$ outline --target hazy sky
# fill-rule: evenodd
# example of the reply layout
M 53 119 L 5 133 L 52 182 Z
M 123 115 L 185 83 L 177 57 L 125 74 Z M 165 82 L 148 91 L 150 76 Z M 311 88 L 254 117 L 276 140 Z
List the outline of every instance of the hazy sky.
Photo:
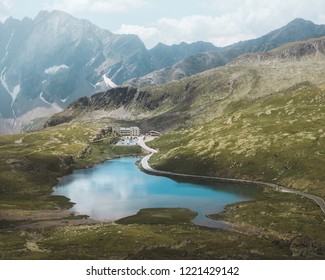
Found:
M 44 9 L 49 10 L 55 9 L 67 12 L 78 18 L 84 18 L 89 20 L 100 27 L 107 29 L 115 33 L 131 33 L 139 35 L 149 49 L 159 42 L 170 44 L 184 42 L 192 42 L 202 40 L 211 42 L 218 46 L 224 46 L 239 41 L 258 37 L 284 25 L 293 19 L 299 17 L 318 23 L 325 23 L 325 0 L 319 0 L 158 0 L 42 0 L 0 0 L 0 20 L 3 21 L 9 16 L 20 19 L 26 16 L 34 19 L 39 11 Z

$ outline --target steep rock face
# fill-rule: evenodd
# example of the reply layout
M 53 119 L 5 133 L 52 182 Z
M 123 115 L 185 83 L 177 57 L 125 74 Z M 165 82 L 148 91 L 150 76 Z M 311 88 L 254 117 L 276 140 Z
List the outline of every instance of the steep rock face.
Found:
M 107 91 L 109 92 L 95 94 L 94 96 L 90 97 L 89 104 L 94 110 L 99 110 L 103 108 L 118 108 L 124 106 L 129 105 L 132 100 L 134 100 L 135 96 L 138 93 L 137 89 L 133 88 L 121 87 L 123 88 L 117 88 Z
M 155 110 L 164 104 L 166 105 L 168 110 L 173 103 L 178 103 L 177 98 L 184 98 L 181 96 L 174 96 L 169 93 L 156 93 L 152 91 L 147 91 L 129 87 L 116 87 L 118 88 L 111 89 L 105 92 L 97 93 L 90 97 L 83 97 L 70 104 L 66 110 L 53 116 L 45 123 L 45 127 L 54 126 L 71 121 L 75 119 L 79 120 L 85 118 L 85 117 L 90 118 L 98 112 L 102 112 L 102 117 L 113 117 L 117 119 L 128 120 L 140 120 L 148 113 L 149 115 Z M 121 114 L 111 114 L 116 111 L 121 111 Z
M 108 31 L 99 28 L 85 20 L 78 20 L 67 14 L 58 11 L 48 12 L 43 11 L 33 20 L 29 19 L 17 20 L 11 18 L 1 25 L 0 32 L 2 39 L 0 45 L 0 71 L 1 75 L 0 92 L 1 101 L 0 110 L 0 121 L 11 120 L 13 132 L 19 131 L 18 122 L 28 121 L 26 114 L 38 108 L 46 108 L 52 113 L 54 108 L 64 108 L 71 102 L 82 96 L 91 94 L 104 88 L 108 89 L 115 83 L 119 84 L 125 80 L 153 71 L 150 55 L 141 40 L 136 35 L 116 35 Z
M 80 121 L 92 119 L 97 119 L 97 113 L 99 114 L 99 118 L 112 117 L 118 120 L 135 120 L 142 119 L 147 113 L 159 107 L 163 101 L 166 102 L 166 97 L 154 94 L 155 93 L 140 90 L 130 87 L 118 87 L 104 92 L 97 93 L 90 97 L 83 97 L 70 104 L 64 111 L 54 115 L 45 123 L 44 127 L 48 127 L 55 126 L 75 120 Z

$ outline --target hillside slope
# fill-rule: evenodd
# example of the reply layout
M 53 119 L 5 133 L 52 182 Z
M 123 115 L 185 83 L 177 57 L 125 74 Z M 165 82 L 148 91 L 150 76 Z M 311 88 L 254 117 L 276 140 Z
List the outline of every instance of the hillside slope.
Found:
M 259 99 L 253 102 L 248 101 L 240 105 L 244 107 L 234 107 L 230 109 L 219 118 L 202 125 L 176 132 L 171 132 L 156 140 L 153 146 L 160 151 L 151 162 L 156 168 L 175 172 L 233 178 L 248 179 L 258 181 L 273 182 L 309 193 L 313 193 L 320 196 L 325 197 L 325 105 L 325 86 L 317 87 L 306 84 L 297 89 L 286 90 L 278 94 Z
M 325 164 L 324 160 L 325 148 L 325 79 L 325 38 L 287 45 L 266 53 L 245 54 L 226 67 L 205 73 L 196 77 L 202 83 L 195 88 L 202 93 L 192 104 L 187 123 L 192 122 L 184 131 L 172 133 L 157 140 L 156 146 L 161 152 L 154 161 L 158 168 L 226 177 L 245 178 L 275 182 L 325 197 Z M 213 72 L 215 80 L 211 80 Z

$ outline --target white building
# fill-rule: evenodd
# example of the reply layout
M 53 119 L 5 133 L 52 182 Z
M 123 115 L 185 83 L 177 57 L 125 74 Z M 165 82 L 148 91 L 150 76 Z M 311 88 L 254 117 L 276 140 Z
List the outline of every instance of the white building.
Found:
M 130 127 L 130 130 L 131 136 L 136 137 L 140 136 L 140 131 L 139 127 Z
M 140 131 L 139 127 L 119 127 L 114 129 L 114 132 L 121 136 L 125 136 L 136 137 L 140 136 Z

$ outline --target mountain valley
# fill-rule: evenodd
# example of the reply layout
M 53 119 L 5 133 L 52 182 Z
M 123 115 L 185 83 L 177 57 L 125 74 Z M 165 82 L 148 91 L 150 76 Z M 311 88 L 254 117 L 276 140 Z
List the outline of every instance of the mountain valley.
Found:
M 269 182 L 317 196 L 325 199 L 325 36 L 324 26 L 297 19 L 287 26 L 258 39 L 239 43 L 225 48 L 216 48 L 211 44 L 202 42 L 169 46 L 160 44 L 149 52 L 137 36 L 117 35 L 97 28 L 88 22 L 76 20 L 59 12 L 45 13 L 40 14 L 35 20 L 23 19 L 24 27 L 17 21 L 11 19 L 0 26 L 0 33 L 6 30 L 7 45 L 0 43 L 0 58 L 3 54 L 0 97 L 6 103 L 1 103 L 2 131 L 9 132 L 12 126 L 27 125 L 19 118 L 29 113 L 30 127 L 39 129 L 18 134 L 0 136 L 0 235 L 0 258 L 8 259 L 325 259 L 325 225 L 324 212 L 311 200 L 295 194 L 284 193 L 265 187 L 261 199 L 229 205 L 221 212 L 208 216 L 228 225 L 226 230 L 196 226 L 189 221 L 197 214 L 187 209 L 145 209 L 133 216 L 113 222 L 100 222 L 67 210 L 74 204 L 67 197 L 51 195 L 58 178 L 116 157 L 144 155 L 139 146 L 122 147 L 113 145 L 119 140 L 112 128 L 119 126 L 138 126 L 144 134 L 155 129 L 163 134 L 147 144 L 159 151 L 150 160 L 150 164 L 157 169 L 172 172 Z M 42 31 L 49 35 L 48 28 L 54 28 L 71 21 L 75 28 L 67 34 L 58 32 L 53 45 L 34 36 Z M 20 50 L 19 57 L 6 51 L 6 45 L 21 46 L 15 36 L 16 32 L 25 33 L 27 50 Z M 146 85 L 139 89 L 131 85 Z M 44 27 L 43 21 L 52 23 Z M 14 26 L 21 26 L 14 33 Z M 51 54 L 49 61 L 43 59 Z M 34 32 L 23 32 L 24 28 Z

